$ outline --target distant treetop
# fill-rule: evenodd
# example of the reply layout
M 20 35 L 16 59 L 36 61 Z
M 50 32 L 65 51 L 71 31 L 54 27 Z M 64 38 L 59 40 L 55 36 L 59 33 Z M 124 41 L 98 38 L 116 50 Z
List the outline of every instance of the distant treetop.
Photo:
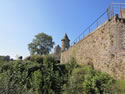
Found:
M 52 37 L 53 36 L 50 36 L 44 33 L 40 33 L 36 35 L 32 42 L 28 44 L 28 48 L 29 50 L 31 55 L 36 55 L 36 54 L 40 55 L 44 55 L 49 54 L 49 53 L 53 47 L 54 43 Z

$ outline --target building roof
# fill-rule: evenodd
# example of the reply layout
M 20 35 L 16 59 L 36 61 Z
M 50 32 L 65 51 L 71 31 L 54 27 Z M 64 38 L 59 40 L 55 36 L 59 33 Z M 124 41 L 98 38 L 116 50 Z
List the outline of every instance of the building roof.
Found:
M 65 34 L 63 39 L 61 41 L 67 40 L 70 41 L 67 35 L 68 34 Z
M 61 48 L 58 44 L 55 48 Z

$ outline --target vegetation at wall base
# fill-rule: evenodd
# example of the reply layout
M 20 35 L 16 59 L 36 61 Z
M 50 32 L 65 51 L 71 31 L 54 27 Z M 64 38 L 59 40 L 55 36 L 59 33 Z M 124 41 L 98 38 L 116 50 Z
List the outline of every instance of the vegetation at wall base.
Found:
M 0 94 L 124 94 L 125 92 L 125 81 L 117 80 L 115 80 L 108 75 L 104 73 L 95 70 L 90 66 L 85 66 L 87 65 L 82 66 L 77 64 L 75 59 L 73 58 L 66 64 L 60 64 L 56 61 L 54 57 L 50 55 L 44 56 L 34 55 L 36 56 L 31 56 L 30 58 L 23 60 L 17 60 L 8 62 L 6 61 L 0 60 Z

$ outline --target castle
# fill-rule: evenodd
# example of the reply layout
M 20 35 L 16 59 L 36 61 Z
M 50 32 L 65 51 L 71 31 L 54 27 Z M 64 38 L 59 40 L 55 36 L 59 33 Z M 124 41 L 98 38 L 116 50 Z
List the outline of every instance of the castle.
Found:
M 78 64 L 86 65 L 90 64 L 89 65 L 93 66 L 94 69 L 97 70 L 107 73 L 116 79 L 125 79 L 125 8 L 122 8 L 120 7 L 118 15 L 114 10 L 116 9 L 107 9 L 107 10 L 101 17 L 104 15 L 105 15 L 109 16 L 107 17 L 108 19 L 99 26 L 98 25 L 98 20 L 103 18 L 97 18 L 99 19 L 95 22 L 97 26 L 93 31 L 90 31 L 91 26 L 85 30 L 90 33 L 86 35 L 82 35 L 83 36 L 80 40 L 76 42 L 76 40 L 74 45 L 70 46 L 70 41 L 66 33 L 64 37 L 62 40 L 62 46 L 61 48 L 58 44 L 55 48 L 54 51 L 54 56 L 58 59 L 56 60 L 60 60 L 60 62 L 64 64 L 68 62 L 73 57 L 75 58 Z M 120 5 L 118 4 L 119 7 L 121 4 L 120 2 Z M 84 33 L 86 34 L 86 32 L 82 33 L 84 34 Z
M 70 41 L 67 35 L 68 34 L 65 34 L 63 39 L 61 40 L 62 42 L 61 48 L 58 44 L 54 49 L 54 55 L 56 59 L 60 61 L 61 52 L 63 52 L 69 49 L 70 45 Z

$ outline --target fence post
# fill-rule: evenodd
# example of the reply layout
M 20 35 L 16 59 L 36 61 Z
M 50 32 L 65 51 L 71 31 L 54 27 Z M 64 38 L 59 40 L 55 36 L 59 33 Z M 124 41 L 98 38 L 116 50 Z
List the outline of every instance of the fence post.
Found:
M 96 29 L 98 26 L 98 19 L 96 22 L 97 27 L 96 25 Z
M 110 19 L 110 15 L 109 8 L 107 8 L 107 13 L 108 21 Z
M 119 4 L 120 6 L 120 15 L 122 19 L 122 13 L 121 11 L 122 7 L 121 9 L 121 4 Z
M 90 32 L 90 26 L 89 28 L 89 34 Z
M 112 5 L 111 3 L 112 11 L 112 16 L 111 17 L 115 16 L 114 15 L 113 3 Z

